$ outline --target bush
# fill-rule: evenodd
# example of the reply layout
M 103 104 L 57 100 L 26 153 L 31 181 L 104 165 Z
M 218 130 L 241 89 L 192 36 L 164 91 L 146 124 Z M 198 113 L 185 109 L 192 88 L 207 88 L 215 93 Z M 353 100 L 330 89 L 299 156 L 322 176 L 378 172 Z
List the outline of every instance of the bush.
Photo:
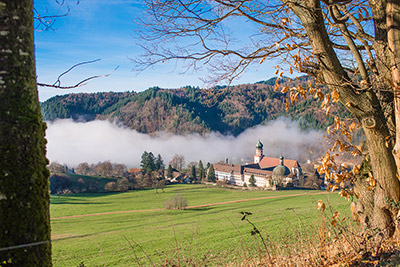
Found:
M 72 194 L 73 193 L 72 191 L 68 189 L 64 189 L 64 190 L 57 191 L 56 195 L 57 194 L 59 196 L 63 195 L 64 196 L 68 196 Z
M 164 203 L 164 208 L 167 209 L 183 209 L 187 207 L 188 203 L 186 198 L 181 194 L 177 194 L 171 199 L 167 199 Z
M 117 181 L 117 190 L 120 192 L 124 192 L 128 191 L 129 187 L 129 182 L 127 178 L 122 178 Z
M 50 190 L 51 194 L 57 194 L 58 192 L 62 192 L 63 190 L 68 189 L 71 187 L 71 182 L 68 177 L 63 176 L 59 175 L 52 175 L 50 178 Z
M 105 188 L 105 190 L 110 192 L 117 191 L 117 187 L 115 182 L 108 182 L 105 186 L 104 190 Z

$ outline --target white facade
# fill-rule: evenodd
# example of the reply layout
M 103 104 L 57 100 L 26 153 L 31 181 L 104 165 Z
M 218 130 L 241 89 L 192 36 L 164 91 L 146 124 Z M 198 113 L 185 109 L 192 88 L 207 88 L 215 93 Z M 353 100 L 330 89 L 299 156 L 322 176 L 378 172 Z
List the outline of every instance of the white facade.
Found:
M 268 188 L 272 187 L 272 185 L 269 178 L 264 176 L 260 176 L 256 174 L 253 174 L 255 179 L 255 185 L 258 187 Z M 244 182 L 248 185 L 250 185 L 250 183 L 249 181 L 252 174 L 251 173 L 247 173 L 245 174 L 244 175 Z
M 227 182 L 234 185 L 243 186 L 243 181 L 242 176 L 240 173 L 232 172 L 234 171 L 228 172 L 227 172 L 215 170 L 215 174 L 217 182 L 218 181 L 222 181 Z

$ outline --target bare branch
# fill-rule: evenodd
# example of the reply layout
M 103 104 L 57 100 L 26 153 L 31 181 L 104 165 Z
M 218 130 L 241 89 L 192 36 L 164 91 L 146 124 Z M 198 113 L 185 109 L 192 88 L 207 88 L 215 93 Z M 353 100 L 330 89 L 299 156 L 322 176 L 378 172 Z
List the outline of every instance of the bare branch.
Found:
M 119 68 L 119 66 L 118 66 L 111 72 L 107 74 L 103 75 L 98 75 L 92 76 L 81 81 L 74 85 L 70 86 L 62 86 L 61 83 L 60 78 L 71 71 L 73 69 L 81 65 L 93 63 L 102 60 L 100 59 L 95 59 L 97 60 L 88 61 L 79 63 L 74 65 L 66 71 L 59 75 L 56 82 L 52 83 L 54 84 L 37 83 L 38 86 L 45 87 L 50 87 L 60 89 L 71 89 L 79 87 L 86 85 L 88 81 L 99 78 L 103 77 L 107 77 L 109 76 Z
M 72 70 L 76 67 L 80 66 L 81 65 L 88 64 L 100 61 L 102 59 L 97 59 L 93 60 L 84 62 L 78 63 L 74 65 L 64 72 L 58 76 L 57 80 L 53 84 L 53 86 L 60 86 L 60 78 L 71 71 Z
M 62 10 L 64 6 L 65 2 L 64 0 L 60 1 L 62 2 L 56 1 L 58 3 L 59 7 L 57 11 L 54 14 L 48 15 L 48 11 L 47 8 L 44 15 L 39 12 L 35 7 L 33 8 L 34 16 L 34 21 L 36 24 L 34 27 L 35 30 L 38 31 L 54 30 L 53 26 L 56 20 L 56 18 L 66 17 L 70 12 L 70 8 L 68 4 L 66 4 L 66 11 L 62 11 Z

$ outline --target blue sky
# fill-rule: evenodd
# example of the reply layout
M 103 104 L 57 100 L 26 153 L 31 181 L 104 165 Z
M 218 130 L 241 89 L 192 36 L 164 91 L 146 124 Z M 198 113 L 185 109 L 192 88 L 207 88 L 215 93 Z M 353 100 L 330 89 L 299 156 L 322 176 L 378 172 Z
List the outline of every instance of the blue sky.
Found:
M 70 9 L 68 16 L 57 18 L 51 30 L 43 31 L 35 30 L 36 63 L 38 82 L 52 84 L 57 79 L 58 75 L 77 63 L 97 59 L 102 59 L 98 62 L 78 67 L 62 78 L 62 85 L 66 86 L 74 84 L 88 77 L 110 73 L 118 66 L 120 67 L 110 76 L 89 81 L 86 86 L 68 90 L 39 87 L 39 100 L 43 101 L 55 95 L 68 93 L 110 91 L 142 91 L 153 86 L 158 86 L 162 88 L 177 88 L 187 85 L 198 86 L 202 87 L 207 86 L 199 79 L 210 75 L 204 71 L 183 73 L 184 69 L 172 62 L 161 64 L 139 73 L 132 71 L 133 65 L 129 58 L 137 57 L 143 52 L 132 35 L 136 29 L 135 20 L 143 15 L 142 1 L 132 0 L 65 0 L 65 5 L 61 9 L 60 14 L 65 13 L 67 4 Z M 272 64 L 264 63 L 254 68 L 251 68 L 232 84 L 250 83 L 271 78 L 275 70 Z M 34 5 L 41 15 L 56 14 L 60 7 L 55 0 L 35 0 Z M 239 36 L 248 30 L 242 23 L 232 23 L 232 30 Z

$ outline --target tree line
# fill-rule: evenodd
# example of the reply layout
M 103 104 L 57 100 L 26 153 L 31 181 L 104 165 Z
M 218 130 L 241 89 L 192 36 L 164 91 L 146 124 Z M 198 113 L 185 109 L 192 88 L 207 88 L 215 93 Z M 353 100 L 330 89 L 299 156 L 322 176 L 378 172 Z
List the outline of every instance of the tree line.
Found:
M 99 162 L 96 164 L 90 164 L 86 162 L 80 163 L 76 167 L 72 168 L 65 164 L 61 164 L 57 162 L 51 162 L 48 166 L 51 173 L 50 182 L 50 194 L 67 195 L 74 193 L 97 192 L 122 192 L 144 188 L 154 188 L 158 194 L 159 190 L 164 191 L 165 186 L 172 182 L 185 182 L 198 183 L 206 181 L 211 182 L 215 182 L 215 171 L 209 162 L 205 168 L 201 160 L 197 163 L 192 161 L 186 165 L 184 156 L 179 154 L 174 155 L 166 168 L 163 158 L 159 153 L 156 157 L 152 152 L 144 151 L 141 157 L 140 170 L 130 169 L 129 171 L 125 164 L 113 163 L 109 161 Z M 98 180 L 99 175 L 102 178 Z

